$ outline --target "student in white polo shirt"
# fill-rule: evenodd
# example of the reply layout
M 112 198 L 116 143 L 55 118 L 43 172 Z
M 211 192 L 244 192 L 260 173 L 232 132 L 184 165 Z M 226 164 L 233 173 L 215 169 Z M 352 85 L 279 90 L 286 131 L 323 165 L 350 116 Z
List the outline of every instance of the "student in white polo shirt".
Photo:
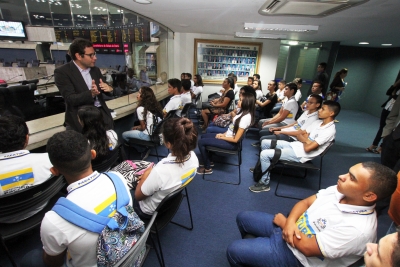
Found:
M 306 100 L 301 104 L 301 108 L 304 110 L 306 110 L 306 108 L 308 101 L 311 96 L 313 94 L 320 95 L 323 99 L 324 97 L 322 93 L 323 85 L 320 81 L 314 81 L 312 85 L 311 90 L 312 93 L 310 96 L 308 96 Z
M 181 96 L 182 106 L 185 106 L 185 104 L 190 103 L 192 103 L 191 90 L 190 91 L 191 85 L 190 80 L 186 79 L 185 79 L 181 81 L 182 87 L 182 91 Z
M 168 113 L 168 112 L 172 110 L 176 110 L 175 115 L 179 117 L 181 116 L 181 112 L 183 107 L 182 103 L 181 94 L 181 82 L 179 79 L 173 78 L 168 80 L 168 94 L 172 96 L 169 101 L 165 106 L 163 110 L 163 116 L 165 117 Z
M 295 99 L 294 95 L 296 94 L 297 90 L 297 85 L 294 83 L 287 83 L 284 89 L 284 95 L 289 99 L 285 102 L 283 104 L 279 111 L 273 118 L 269 119 L 259 120 L 259 128 L 261 129 L 259 133 L 260 136 L 271 135 L 271 133 L 269 130 L 270 127 L 279 127 L 287 125 L 295 122 L 295 117 L 298 111 L 298 104 Z
M 274 135 L 263 136 L 260 140 L 268 139 L 272 139 L 289 141 L 293 141 L 297 140 L 296 136 L 301 132 L 298 131 L 304 131 L 314 122 L 319 119 L 318 112 L 322 105 L 323 100 L 321 96 L 317 95 L 311 95 L 309 103 L 307 106 L 307 110 L 303 112 L 301 116 L 297 120 L 297 121 L 291 124 L 285 126 L 279 127 L 273 127 L 269 128 L 270 132 Z
M 322 106 L 322 107 L 318 112 L 320 120 L 314 122 L 303 132 L 296 136 L 298 141 L 292 142 L 278 140 L 277 142 L 276 149 L 281 149 L 281 155 L 279 159 L 303 163 L 314 158 L 323 152 L 326 148 L 335 138 L 336 131 L 334 122 L 334 118 L 340 113 L 340 105 L 338 102 L 330 101 L 325 101 Z M 261 147 L 262 150 L 260 154 L 261 168 L 263 172 L 269 168 L 271 159 L 272 159 L 275 153 L 275 149 L 270 149 L 271 143 L 272 140 L 262 140 Z M 266 172 L 262 177 L 259 182 L 248 188 L 253 192 L 269 191 L 270 173 Z

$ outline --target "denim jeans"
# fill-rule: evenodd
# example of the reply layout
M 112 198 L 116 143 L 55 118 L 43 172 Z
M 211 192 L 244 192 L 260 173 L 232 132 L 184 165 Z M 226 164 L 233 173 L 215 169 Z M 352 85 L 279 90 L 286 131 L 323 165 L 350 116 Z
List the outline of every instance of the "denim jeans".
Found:
M 259 128 L 261 129 L 259 133 L 260 138 L 261 137 L 264 136 L 273 135 L 273 133 L 269 131 L 269 128 L 274 127 L 279 127 L 286 126 L 286 124 L 282 123 L 277 123 L 269 124 L 266 126 L 262 127 L 262 123 L 260 124 L 259 122 Z M 267 120 L 269 120 L 268 118 Z
M 275 149 L 268 149 L 270 148 L 271 140 L 264 139 L 266 140 L 262 140 L 261 146 L 262 152 L 261 150 L 260 156 L 261 168 L 263 172 L 268 169 L 269 165 L 270 167 L 270 162 L 274 155 L 275 151 Z M 276 147 L 277 149 L 281 149 L 281 155 L 280 159 L 283 160 L 293 161 L 296 162 L 300 162 L 300 158 L 297 157 L 289 142 L 285 141 L 278 140 L 277 143 Z M 259 182 L 263 184 L 268 185 L 270 181 L 270 172 L 266 172 L 268 173 L 264 174 Z
M 233 150 L 237 149 L 237 144 L 232 142 L 224 141 L 226 140 L 217 139 L 215 138 L 216 134 L 214 133 L 207 133 L 202 135 L 198 142 L 198 145 L 203 163 L 205 167 L 205 169 L 210 169 L 210 159 L 205 147 L 208 146 L 212 146 L 220 148 L 229 150 Z
M 255 238 L 236 240 L 229 245 L 227 249 L 227 257 L 229 262 L 232 267 L 243 266 L 284 267 L 289 266 L 291 267 L 302 266 L 289 248 L 287 244 L 282 237 L 282 232 L 281 228 L 273 224 L 274 215 L 266 213 L 254 211 L 246 211 L 238 213 L 236 220 L 239 230 L 243 238 L 247 233 L 256 236 Z
M 22 267 L 44 267 L 48 266 L 44 263 L 43 258 L 43 249 L 36 249 L 30 251 L 26 254 L 25 254 L 21 260 L 20 265 Z
M 217 126 L 212 122 L 210 122 L 206 130 L 206 133 L 225 133 L 227 131 L 228 127 L 223 127 L 225 128 Z
M 130 138 L 131 139 L 138 139 L 142 140 L 149 141 L 151 140 L 150 136 L 143 131 L 135 130 L 132 130 L 124 132 L 122 134 L 123 139 L 128 142 Z M 131 145 L 139 152 L 143 152 L 146 150 L 143 146 L 137 145 Z

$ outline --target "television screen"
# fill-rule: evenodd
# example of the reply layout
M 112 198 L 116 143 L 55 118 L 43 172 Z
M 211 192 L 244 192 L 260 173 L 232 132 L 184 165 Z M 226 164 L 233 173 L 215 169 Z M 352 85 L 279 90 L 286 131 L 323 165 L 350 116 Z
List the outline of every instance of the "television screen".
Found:
M 25 27 L 23 22 L 13 21 L 8 21 L 0 20 L 0 39 L 3 40 L 27 40 L 27 37 Z

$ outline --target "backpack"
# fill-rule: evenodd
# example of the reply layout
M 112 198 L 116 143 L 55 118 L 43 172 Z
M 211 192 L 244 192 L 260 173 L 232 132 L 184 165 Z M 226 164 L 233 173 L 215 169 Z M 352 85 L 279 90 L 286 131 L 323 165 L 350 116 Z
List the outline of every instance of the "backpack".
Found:
M 97 266 L 106 267 L 114 266 L 117 263 L 125 256 L 136 243 L 145 230 L 144 224 L 135 212 L 133 208 L 129 203 L 129 196 L 123 183 L 117 175 L 112 173 L 105 173 L 113 182 L 116 192 L 117 197 L 116 204 L 116 211 L 113 217 L 106 217 L 94 214 L 83 209 L 66 198 L 62 197 L 57 201 L 52 210 L 69 222 L 89 231 L 99 234 L 96 250 L 97 262 Z M 140 266 L 145 251 L 143 251 L 138 258 L 133 266 Z
M 277 140 L 271 140 L 271 144 L 270 149 L 275 149 L 275 151 L 273 158 L 271 160 L 269 168 L 263 172 L 261 166 L 260 156 L 254 168 L 253 173 L 253 178 L 255 182 L 259 182 L 261 180 L 262 176 L 269 172 L 274 168 L 276 164 L 279 160 L 281 155 L 281 151 L 280 149 L 276 149 L 275 148 L 277 144 Z

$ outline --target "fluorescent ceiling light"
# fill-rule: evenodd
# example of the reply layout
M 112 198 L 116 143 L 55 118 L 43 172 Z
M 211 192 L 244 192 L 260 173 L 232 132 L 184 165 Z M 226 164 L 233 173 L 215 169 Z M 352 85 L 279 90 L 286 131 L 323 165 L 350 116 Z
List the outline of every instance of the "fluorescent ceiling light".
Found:
M 383 46 L 392 46 L 392 44 L 380 44 Z
M 149 0 L 132 0 L 135 2 L 141 4 L 150 4 L 153 3 Z
M 256 30 L 275 31 L 296 32 L 314 32 L 318 31 L 319 26 L 311 25 L 300 25 L 280 24 L 268 24 L 248 23 L 244 23 L 244 28 L 247 30 Z
M 370 43 L 368 42 L 359 42 L 359 44 L 364 45 L 368 45 Z
M 297 41 L 289 41 L 288 44 L 291 45 L 297 45 L 300 43 Z
M 251 38 L 258 38 L 275 39 L 286 39 L 287 37 L 286 35 L 282 34 L 268 34 L 252 33 L 236 32 L 235 35 L 236 37 Z

